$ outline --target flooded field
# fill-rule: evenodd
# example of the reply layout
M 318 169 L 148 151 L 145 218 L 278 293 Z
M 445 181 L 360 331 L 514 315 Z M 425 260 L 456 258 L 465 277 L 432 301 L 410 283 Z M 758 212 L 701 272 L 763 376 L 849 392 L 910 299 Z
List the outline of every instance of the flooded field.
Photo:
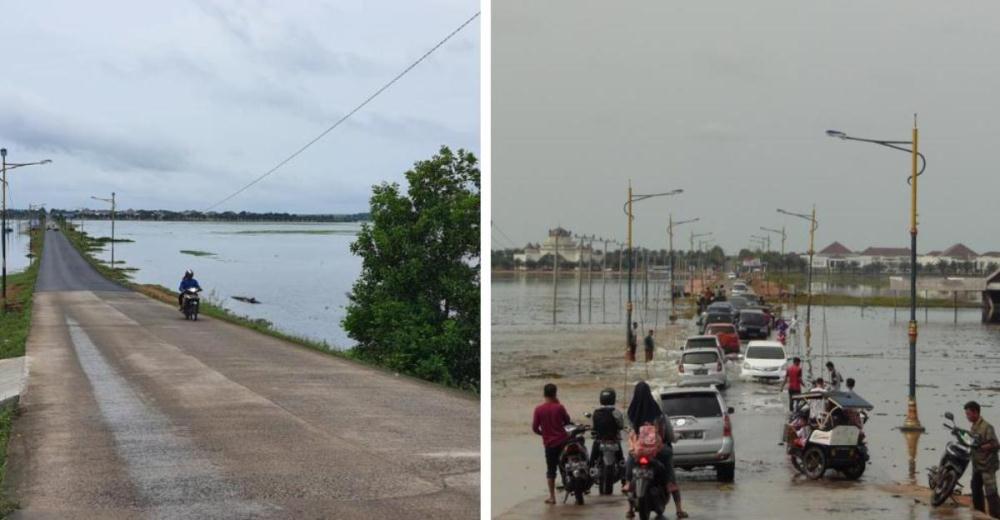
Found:
M 7 254 L 6 261 L 8 275 L 25 269 L 30 263 L 30 258 L 27 256 L 29 252 L 29 236 L 26 232 L 22 233 L 22 230 L 26 231 L 27 221 L 8 221 L 8 227 L 12 229 L 12 232 L 3 234 L 6 241 Z
M 361 269 L 361 259 L 351 254 L 349 247 L 360 228 L 360 223 L 281 223 L 153 222 L 121 221 L 116 223 L 116 237 L 135 241 L 115 244 L 116 261 L 125 261 L 125 267 L 138 268 L 132 278 L 139 283 L 159 284 L 175 290 L 186 268 L 193 269 L 208 297 L 238 314 L 270 320 L 280 329 L 296 335 L 327 342 L 334 348 L 343 349 L 352 344 L 340 326 L 349 292 Z M 110 221 L 85 221 L 82 229 L 92 236 L 110 236 Z M 252 304 L 234 300 L 233 296 L 254 297 L 261 303 Z M 107 260 L 109 255 L 106 251 L 100 257 Z
M 927 503 L 925 468 L 936 463 L 949 436 L 941 425 L 943 412 L 950 411 L 960 418 L 963 403 L 973 399 L 981 402 L 986 420 L 1000 423 L 1000 327 L 981 325 L 979 310 L 941 310 L 919 311 L 917 394 L 920 416 L 927 431 L 920 440 L 915 462 L 911 468 L 903 436 L 896 430 L 905 417 L 908 373 L 907 311 L 901 308 L 895 318 L 892 308 L 813 307 L 812 342 L 814 376 L 820 376 L 824 353 L 846 376 L 857 379 L 857 391 L 876 407 L 866 428 L 873 457 L 865 475 L 857 483 L 844 480 L 832 472 L 823 480 L 813 482 L 795 474 L 778 443 L 787 402 L 776 386 L 740 380 L 738 364 L 728 363 L 731 386 L 723 392 L 728 404 L 737 410 L 732 418 L 738 458 L 735 483 L 717 484 L 710 469 L 679 473 L 687 511 L 695 518 L 853 518 L 973 518 L 972 511 L 947 504 L 933 511 Z M 596 407 L 599 389 L 610 385 L 623 394 L 639 379 L 649 380 L 654 388 L 676 382 L 677 344 L 695 329 L 688 321 L 657 328 L 657 354 L 654 363 L 625 366 L 622 353 L 624 331 L 617 325 L 549 325 L 525 315 L 522 309 L 545 308 L 543 303 L 532 303 L 509 282 L 493 282 L 493 516 L 504 518 L 613 518 L 624 514 L 623 498 L 590 496 L 588 506 L 544 506 L 544 466 L 540 440 L 530 432 L 531 409 L 541 401 L 541 386 L 549 381 L 559 385 L 561 399 L 575 419 Z M 576 319 L 575 301 L 569 310 L 559 310 Z M 499 313 L 515 311 L 515 318 Z

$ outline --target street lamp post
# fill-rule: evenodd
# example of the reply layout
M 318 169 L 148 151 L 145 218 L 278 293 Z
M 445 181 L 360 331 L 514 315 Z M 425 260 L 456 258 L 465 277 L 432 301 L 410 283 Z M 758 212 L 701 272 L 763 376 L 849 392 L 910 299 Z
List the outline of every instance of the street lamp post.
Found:
M 901 429 L 904 433 L 909 432 L 921 432 L 926 431 L 920 423 L 917 411 L 916 392 L 916 347 L 918 332 L 916 317 L 916 275 L 917 271 L 916 254 L 918 229 L 917 224 L 917 184 L 918 178 L 924 171 L 926 167 L 926 159 L 918 150 L 918 136 L 917 117 L 914 113 L 914 122 L 911 141 L 892 141 L 858 138 L 849 136 L 844 132 L 836 130 L 827 130 L 827 136 L 847 140 L 871 143 L 905 152 L 911 154 L 911 173 L 907 180 L 911 190 L 910 233 L 911 237 L 910 258 L 910 319 L 908 329 L 909 355 L 909 386 L 907 416 Z M 910 149 L 900 145 L 911 145 Z M 918 170 L 918 157 L 920 161 L 920 166 Z
M 627 242 L 628 256 L 627 260 L 628 266 L 628 296 L 626 306 L 626 338 L 627 342 L 626 347 L 630 349 L 632 330 L 632 292 L 633 246 L 632 241 L 633 203 L 656 197 L 677 195 L 684 192 L 681 188 L 669 192 L 650 194 L 634 194 L 629 180 L 628 197 L 625 207 L 627 218 Z
M 797 217 L 806 220 L 810 222 L 809 246 L 808 252 L 809 258 L 807 281 L 807 307 L 805 333 L 807 364 L 807 369 L 809 374 L 809 378 L 813 379 L 813 373 L 811 361 L 811 312 L 812 290 L 813 265 L 814 245 L 814 234 L 818 226 L 815 216 L 815 205 L 813 205 L 811 214 L 804 214 L 789 212 L 782 209 L 776 209 L 780 213 Z
M 115 237 L 115 224 L 116 196 L 114 191 L 110 199 L 96 197 L 96 196 L 90 197 L 95 200 L 111 203 L 111 249 L 110 247 L 111 255 L 111 268 L 114 269 L 115 263 L 114 251 Z
M 689 236 L 689 246 L 692 256 L 695 252 L 695 247 L 694 243 L 695 239 L 700 237 L 712 235 L 712 232 L 700 233 L 696 233 L 692 230 Z M 690 292 L 694 295 L 694 275 L 692 273 L 690 283 Z M 700 289 L 704 290 L 704 286 Z
M 672 221 L 672 215 L 670 213 L 668 227 L 669 259 L 670 279 L 669 277 L 670 291 L 670 299 L 671 305 L 670 318 L 671 322 L 676 321 L 674 286 L 675 281 L 674 274 L 675 263 L 674 259 L 673 240 L 673 230 L 675 226 L 696 222 L 700 220 L 700 218 L 687 219 L 676 222 Z
M 760 229 L 767 232 L 781 235 L 781 256 L 782 262 L 785 266 L 786 284 L 787 282 L 787 263 L 785 257 L 785 245 L 786 235 L 784 227 L 780 230 L 765 227 L 761 226 Z M 779 285 L 779 294 L 780 292 L 780 283 Z
M 24 163 L 6 163 L 7 148 L 0 148 L 0 171 L 2 171 L 2 176 L 0 176 L 0 203 L 2 206 L 0 221 L 0 247 L 2 259 L 2 284 L 0 284 L 0 291 L 2 291 L 3 311 L 6 312 L 7 308 L 7 264 L 6 260 L 7 256 L 6 246 L 7 240 L 7 212 L 6 203 L 7 181 L 7 171 L 21 167 L 46 164 L 53 162 L 48 159 L 36 162 Z

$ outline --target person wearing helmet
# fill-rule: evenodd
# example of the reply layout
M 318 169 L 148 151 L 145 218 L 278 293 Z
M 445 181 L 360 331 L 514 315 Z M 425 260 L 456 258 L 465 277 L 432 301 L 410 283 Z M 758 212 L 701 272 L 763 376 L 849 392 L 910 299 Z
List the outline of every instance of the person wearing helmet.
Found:
M 622 412 L 615 408 L 616 394 L 615 390 L 611 388 L 606 388 L 599 393 L 600 407 L 595 409 L 592 415 L 592 422 L 595 439 L 592 446 L 592 451 L 590 459 L 590 466 L 594 467 L 600 455 L 599 450 L 599 443 L 595 440 L 607 440 L 619 442 L 618 462 L 624 461 L 624 455 L 620 448 L 621 437 L 620 433 L 624 428 L 624 418 Z
M 193 270 L 188 269 L 185 273 L 180 283 L 178 301 L 180 310 L 183 311 L 183 295 L 186 290 L 193 287 L 202 290 L 197 280 L 195 279 Z

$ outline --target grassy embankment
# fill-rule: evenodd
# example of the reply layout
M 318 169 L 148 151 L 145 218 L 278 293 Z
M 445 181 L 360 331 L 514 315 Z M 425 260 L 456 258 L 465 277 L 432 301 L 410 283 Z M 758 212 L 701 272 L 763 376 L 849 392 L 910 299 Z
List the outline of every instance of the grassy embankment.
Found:
M 468 396 L 469 392 L 390 371 L 381 366 L 373 364 L 354 355 L 353 350 L 335 350 L 328 343 L 301 337 L 278 330 L 270 321 L 238 315 L 203 297 L 200 308 L 201 314 L 251 329 L 263 334 L 321 352 L 325 354 L 346 359 L 384 372 L 411 379 L 416 382 L 455 391 Z M 71 224 L 66 223 L 62 228 L 65 235 L 73 246 L 78 250 L 89 264 L 105 277 L 146 296 L 176 306 L 177 302 L 177 293 L 169 288 L 154 284 L 140 284 L 133 281 L 128 271 L 135 271 L 118 267 L 113 268 L 95 258 L 94 254 L 102 250 L 102 242 L 76 230 Z
M 0 313 L 0 359 L 24 356 L 27 338 L 30 327 L 33 295 L 43 243 L 41 231 L 34 231 L 32 246 L 33 261 L 25 271 L 8 275 L 7 288 L 8 305 L 6 312 Z M 6 461 L 8 441 L 13 423 L 18 413 L 16 404 L 11 403 L 0 410 L 0 488 L 6 475 Z M 5 517 L 17 508 L 17 504 L 5 495 L 0 495 L 0 517 Z

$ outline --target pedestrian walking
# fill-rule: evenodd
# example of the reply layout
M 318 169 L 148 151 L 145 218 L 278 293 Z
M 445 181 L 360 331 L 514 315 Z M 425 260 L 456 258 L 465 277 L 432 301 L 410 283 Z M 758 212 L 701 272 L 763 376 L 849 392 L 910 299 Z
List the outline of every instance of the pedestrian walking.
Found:
M 840 387 L 843 382 L 843 379 L 840 373 L 836 370 L 833 362 L 829 360 L 826 364 L 826 368 L 829 373 L 828 389 L 834 391 L 839 391 Z
M 638 326 L 638 322 L 633 322 L 632 327 L 629 331 L 627 345 L 626 357 L 627 361 L 632 362 L 636 360 Z
M 989 515 L 993 518 L 1000 518 L 1000 499 L 997 488 L 996 473 L 1000 465 L 998 458 L 998 449 L 1000 445 L 993 426 L 980 416 L 980 405 L 973 400 L 964 405 L 966 417 L 972 425 L 970 430 L 978 439 L 979 445 L 972 454 L 972 475 L 970 484 L 974 509 L 981 512 L 986 512 L 985 505 L 989 506 Z
M 549 383 L 543 387 L 544 402 L 536 407 L 533 414 L 532 431 L 542 437 L 546 464 L 546 474 L 548 494 L 545 504 L 555 504 L 555 478 L 562 448 L 569 436 L 563 427 L 571 422 L 569 415 L 565 408 L 559 401 L 557 397 L 557 388 L 555 384 Z
M 793 396 L 800 394 L 802 390 L 803 383 L 802 378 L 801 359 L 795 356 L 792 361 L 792 365 L 787 368 L 785 376 L 779 391 L 783 391 L 786 385 L 788 389 L 789 405 L 789 411 L 794 411 Z
M 654 330 L 650 329 L 647 335 L 644 340 L 645 360 L 646 363 L 652 361 L 655 348 L 654 337 Z

